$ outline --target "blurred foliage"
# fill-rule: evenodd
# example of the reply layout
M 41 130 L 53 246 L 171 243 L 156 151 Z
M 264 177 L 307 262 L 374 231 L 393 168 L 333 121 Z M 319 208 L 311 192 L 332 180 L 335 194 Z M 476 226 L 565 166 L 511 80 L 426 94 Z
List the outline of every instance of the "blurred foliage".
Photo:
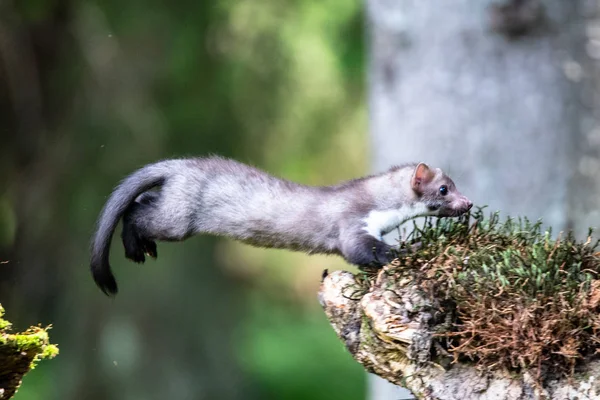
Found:
M 355 1 L 236 1 L 174 2 L 148 1 L 0 0 L 0 219 L 0 259 L 9 262 L 0 266 L 0 301 L 10 307 L 17 325 L 27 326 L 32 320 L 54 324 L 53 338 L 61 345 L 61 357 L 29 374 L 16 399 L 220 398 L 335 399 L 363 399 L 364 383 L 362 368 L 353 362 L 336 339 L 315 299 L 321 269 L 344 266 L 339 259 L 250 248 L 230 241 L 205 237 L 174 244 L 159 244 L 159 261 L 138 267 L 122 259 L 123 250 L 116 234 L 111 257 L 123 291 L 115 301 L 105 299 L 94 286 L 88 272 L 88 241 L 100 208 L 117 181 L 140 165 L 163 158 L 217 153 L 251 163 L 283 177 L 311 184 L 326 184 L 365 173 L 367 157 L 362 3 Z

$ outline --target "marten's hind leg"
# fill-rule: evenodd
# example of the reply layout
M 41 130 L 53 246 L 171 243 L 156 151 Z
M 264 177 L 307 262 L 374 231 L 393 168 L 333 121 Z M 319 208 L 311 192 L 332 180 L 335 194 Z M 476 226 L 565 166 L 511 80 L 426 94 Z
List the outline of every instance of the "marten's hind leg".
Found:
M 157 256 L 157 249 L 155 241 L 150 238 L 145 236 L 143 231 L 136 222 L 137 221 L 150 213 L 151 209 L 155 207 L 159 197 L 159 192 L 146 192 L 139 196 L 134 203 L 129 206 L 123 217 L 122 239 L 125 250 L 125 256 L 135 262 L 140 263 L 145 262 L 145 254 L 155 259 Z

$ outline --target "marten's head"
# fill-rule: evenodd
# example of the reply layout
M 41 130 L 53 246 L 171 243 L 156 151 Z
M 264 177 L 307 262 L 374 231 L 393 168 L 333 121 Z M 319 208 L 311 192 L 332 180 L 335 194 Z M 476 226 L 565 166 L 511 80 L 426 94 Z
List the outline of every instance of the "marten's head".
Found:
M 364 221 L 366 231 L 373 236 L 378 238 L 394 229 L 406 221 L 413 218 L 423 216 L 456 217 L 470 210 L 472 206 L 472 202 L 457 190 L 453 181 L 439 169 L 433 169 L 422 163 L 417 164 L 408 164 L 391 168 L 388 172 L 361 181 L 367 190 L 361 193 L 364 198 L 370 199 L 372 203 L 367 203 L 370 207 Z
M 411 187 L 417 197 L 418 201 L 424 203 L 428 210 L 427 214 L 443 217 L 453 217 L 458 216 L 470 210 L 473 204 L 469 199 L 458 191 L 453 181 L 439 168 L 433 169 L 423 163 L 419 163 L 414 169 L 411 180 Z

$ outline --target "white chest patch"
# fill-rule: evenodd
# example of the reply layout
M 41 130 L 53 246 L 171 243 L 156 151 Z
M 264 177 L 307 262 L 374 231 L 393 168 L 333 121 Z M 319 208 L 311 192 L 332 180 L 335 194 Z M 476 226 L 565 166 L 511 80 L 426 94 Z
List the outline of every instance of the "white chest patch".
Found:
M 431 215 L 435 215 L 437 211 L 431 211 L 422 203 L 418 203 L 414 205 L 405 205 L 398 209 L 381 211 L 372 209 L 364 220 L 365 224 L 364 230 L 371 235 L 379 239 L 384 235 L 390 232 L 401 224 L 409 219 L 419 216 Z

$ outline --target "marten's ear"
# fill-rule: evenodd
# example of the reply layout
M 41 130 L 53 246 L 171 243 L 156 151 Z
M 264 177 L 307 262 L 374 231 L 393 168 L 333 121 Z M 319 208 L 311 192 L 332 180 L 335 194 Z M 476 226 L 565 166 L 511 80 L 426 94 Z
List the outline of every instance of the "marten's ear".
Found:
M 414 191 L 420 194 L 422 193 L 422 187 L 428 183 L 433 179 L 435 175 L 433 171 L 424 163 L 419 163 L 415 168 L 413 175 L 411 179 L 411 186 Z

